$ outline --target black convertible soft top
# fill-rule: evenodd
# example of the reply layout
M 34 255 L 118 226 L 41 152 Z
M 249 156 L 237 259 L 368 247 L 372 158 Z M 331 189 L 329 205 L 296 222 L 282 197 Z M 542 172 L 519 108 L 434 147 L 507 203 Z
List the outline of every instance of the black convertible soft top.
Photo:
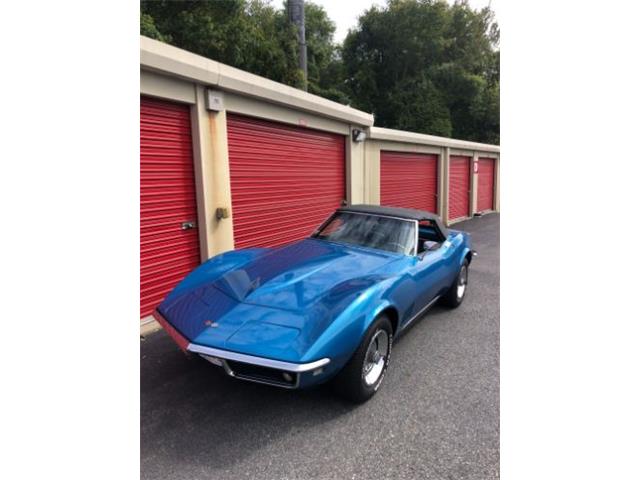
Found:
M 448 231 L 437 214 L 415 209 L 370 205 L 360 204 L 358 205 L 352 205 L 339 208 L 338 211 L 378 215 L 394 217 L 413 220 L 422 221 L 426 220 L 433 221 L 442 234 L 444 240 L 448 235 Z

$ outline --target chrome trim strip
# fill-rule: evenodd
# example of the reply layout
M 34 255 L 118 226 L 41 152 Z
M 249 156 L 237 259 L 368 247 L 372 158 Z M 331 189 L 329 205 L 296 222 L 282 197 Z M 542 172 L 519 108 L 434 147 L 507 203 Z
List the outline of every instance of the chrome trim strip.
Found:
M 219 358 L 223 360 L 231 360 L 290 372 L 297 373 L 306 372 L 321 367 L 330 363 L 330 358 L 324 358 L 310 363 L 300 364 L 276 360 L 233 352 L 195 344 L 190 342 L 186 350 L 193 352 L 211 356 Z
M 404 324 L 400 331 L 404 330 L 406 328 L 417 318 L 424 313 L 432 306 L 441 298 L 441 295 L 437 295 L 436 297 L 423 308 Z

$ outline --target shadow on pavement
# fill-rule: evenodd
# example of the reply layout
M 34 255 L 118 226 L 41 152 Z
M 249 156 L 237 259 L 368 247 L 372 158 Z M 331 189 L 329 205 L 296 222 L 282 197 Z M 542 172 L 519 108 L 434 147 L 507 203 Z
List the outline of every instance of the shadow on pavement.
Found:
M 221 369 L 196 356 L 186 357 L 163 331 L 151 335 L 141 342 L 141 451 L 143 459 L 157 455 L 174 457 L 175 461 L 193 464 L 203 461 L 209 467 L 223 468 L 253 453 L 275 439 L 335 420 L 356 407 L 336 396 L 327 385 L 308 390 L 293 391 L 255 384 L 227 377 Z

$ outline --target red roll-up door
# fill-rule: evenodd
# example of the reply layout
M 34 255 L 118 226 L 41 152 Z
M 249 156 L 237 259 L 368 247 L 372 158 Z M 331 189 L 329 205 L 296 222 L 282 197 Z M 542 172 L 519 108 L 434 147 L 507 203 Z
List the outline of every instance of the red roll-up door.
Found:
M 140 317 L 149 315 L 171 289 L 190 271 L 199 264 L 200 255 L 197 229 L 182 223 L 196 221 L 197 216 L 189 106 L 142 97 L 140 106 Z
M 235 248 L 278 246 L 307 237 L 339 206 L 345 197 L 345 136 L 230 114 L 227 119 L 229 156 Z
M 381 151 L 380 156 L 380 205 L 419 209 L 435 213 L 437 209 L 437 184 L 438 178 L 437 155 Z
M 478 183 L 477 206 L 478 211 L 492 210 L 494 207 L 494 195 L 495 163 L 494 159 L 486 158 L 479 158 L 478 165 Z
M 469 215 L 470 170 L 471 157 L 459 156 L 450 156 L 449 181 L 449 199 L 448 216 L 449 220 L 470 216 Z

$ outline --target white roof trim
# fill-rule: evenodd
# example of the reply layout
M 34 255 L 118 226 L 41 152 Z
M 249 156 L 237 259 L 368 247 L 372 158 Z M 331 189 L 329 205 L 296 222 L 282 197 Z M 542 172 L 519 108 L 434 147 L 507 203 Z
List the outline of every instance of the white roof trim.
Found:
M 460 140 L 399 130 L 390 129 L 373 126 L 369 128 L 369 138 L 375 140 L 391 141 L 405 143 L 422 144 L 426 145 L 478 151 L 492 152 L 499 153 L 501 146 Z
M 229 66 L 141 35 L 140 40 L 140 67 L 186 79 L 225 90 L 258 98 L 275 103 L 302 110 L 356 125 L 368 127 L 374 124 L 373 115 L 343 105 L 303 91 Z

